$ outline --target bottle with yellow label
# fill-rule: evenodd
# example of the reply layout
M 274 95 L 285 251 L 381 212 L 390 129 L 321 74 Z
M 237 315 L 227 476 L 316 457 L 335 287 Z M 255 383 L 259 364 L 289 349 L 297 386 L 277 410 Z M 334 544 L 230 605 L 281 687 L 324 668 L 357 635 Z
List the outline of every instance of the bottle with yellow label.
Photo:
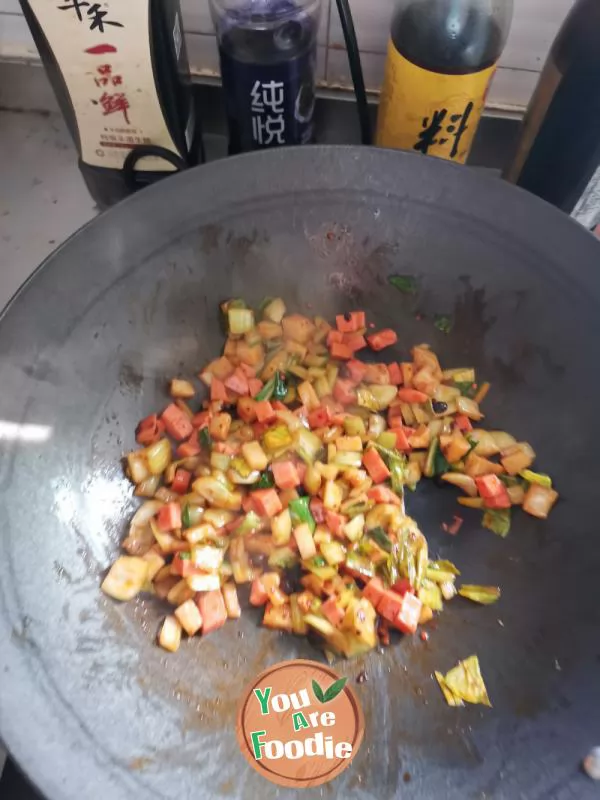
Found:
M 463 163 L 467 159 L 480 118 L 489 86 L 508 34 L 512 17 L 513 0 L 400 0 L 393 17 L 375 141 L 379 146 L 403 149 Z

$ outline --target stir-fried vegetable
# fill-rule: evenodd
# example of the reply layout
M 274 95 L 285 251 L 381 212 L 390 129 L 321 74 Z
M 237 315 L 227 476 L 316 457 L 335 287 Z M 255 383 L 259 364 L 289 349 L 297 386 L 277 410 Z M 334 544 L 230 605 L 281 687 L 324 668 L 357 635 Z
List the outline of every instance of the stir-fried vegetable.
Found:
M 404 508 L 405 489 L 414 490 L 422 477 L 437 477 L 463 491 L 460 504 L 483 510 L 483 525 L 503 537 L 508 533 L 513 505 L 538 518 L 546 518 L 558 497 L 547 474 L 532 471 L 535 454 L 531 446 L 504 432 L 476 427 L 484 417 L 480 406 L 491 386 L 478 382 L 471 366 L 443 371 L 436 354 L 424 343 L 413 348 L 409 360 L 368 363 L 357 356 L 365 348 L 384 353 L 398 341 L 391 328 L 371 332 L 362 310 L 336 316 L 334 327 L 322 318 L 287 313 L 283 300 L 269 297 L 256 313 L 238 298 L 221 305 L 228 334 L 223 353 L 198 373 L 209 394 L 195 414 L 187 402 L 198 393 L 192 382 L 176 377 L 168 385 L 172 401 L 161 414 L 146 416 L 135 432 L 140 447 L 126 456 L 127 472 L 138 496 L 148 498 L 133 517 L 123 550 L 103 581 L 102 590 L 119 601 L 149 590 L 175 607 L 160 629 L 159 644 L 170 652 L 178 649 L 183 635 L 208 634 L 241 614 L 236 585 L 250 583 L 250 603 L 264 608 L 263 625 L 297 635 L 315 635 L 326 652 L 352 657 L 389 642 L 390 628 L 411 636 L 458 594 L 486 606 L 500 598 L 497 587 L 455 584 L 460 571 L 451 561 L 430 558 L 427 541 Z M 489 702 L 474 655 L 438 679 L 448 703 Z M 392 276 L 390 285 L 410 295 L 417 289 L 411 276 Z M 444 530 L 456 536 L 464 519 L 459 516 Z M 434 323 L 448 333 L 452 320 L 439 316 Z
M 458 594 L 475 602 L 485 605 L 489 605 L 497 602 L 501 594 L 500 588 L 492 586 L 469 585 L 465 584 L 458 588 Z
M 440 672 L 435 672 L 435 676 L 448 704 L 452 706 L 463 705 L 463 701 L 474 704 L 480 704 L 491 707 L 491 705 L 481 673 L 477 656 L 473 655 L 460 662 L 444 676 Z

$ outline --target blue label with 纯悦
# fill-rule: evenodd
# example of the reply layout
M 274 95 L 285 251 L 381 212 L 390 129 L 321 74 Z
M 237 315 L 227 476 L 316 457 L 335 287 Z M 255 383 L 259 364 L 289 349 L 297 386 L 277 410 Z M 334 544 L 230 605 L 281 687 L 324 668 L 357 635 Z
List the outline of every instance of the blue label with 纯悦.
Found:
M 316 47 L 312 47 L 302 54 L 276 63 L 260 64 L 240 61 L 222 48 L 220 53 L 223 85 L 225 94 L 230 133 L 230 151 L 235 152 L 254 150 L 287 145 L 296 145 L 308 143 L 313 139 L 314 127 Z

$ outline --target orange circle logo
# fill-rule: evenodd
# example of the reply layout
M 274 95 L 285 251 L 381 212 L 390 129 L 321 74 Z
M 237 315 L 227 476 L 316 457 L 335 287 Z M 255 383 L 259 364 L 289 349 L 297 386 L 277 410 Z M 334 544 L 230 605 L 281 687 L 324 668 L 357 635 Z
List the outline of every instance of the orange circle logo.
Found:
M 358 751 L 364 735 L 364 717 L 355 693 L 333 670 L 317 662 L 306 660 L 294 660 L 279 663 L 262 672 L 244 691 L 237 715 L 237 736 L 244 758 L 264 777 L 277 784 L 297 788 L 317 786 L 330 781 L 347 768 Z

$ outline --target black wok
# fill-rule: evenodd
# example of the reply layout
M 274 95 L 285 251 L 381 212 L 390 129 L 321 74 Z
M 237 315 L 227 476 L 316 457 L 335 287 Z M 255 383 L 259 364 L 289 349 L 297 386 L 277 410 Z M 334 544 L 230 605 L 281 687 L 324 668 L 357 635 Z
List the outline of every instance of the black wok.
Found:
M 456 512 L 455 491 L 427 485 L 408 501 L 438 555 L 458 563 L 465 582 L 499 584 L 504 594 L 496 607 L 481 608 L 459 599 L 449 604 L 426 644 L 416 637 L 337 668 L 353 680 L 364 669 L 369 679 L 356 687 L 367 719 L 365 743 L 350 768 L 334 783 L 303 796 L 363 798 L 592 798 L 598 790 L 580 771 L 581 758 L 600 741 L 600 576 L 597 353 L 600 340 L 600 244 L 553 208 L 503 183 L 439 161 L 368 149 L 311 147 L 225 160 L 170 179 L 102 215 L 57 251 L 22 289 L 0 321 L 0 482 L 0 732 L 15 759 L 50 800 L 121 800 L 135 798 L 292 797 L 252 772 L 237 749 L 234 728 L 236 705 L 243 685 L 269 664 L 294 657 L 321 657 L 304 641 L 263 631 L 254 613 L 171 656 L 155 647 L 154 638 L 163 609 L 152 597 L 122 606 L 100 595 L 99 579 L 116 553 L 135 504 L 119 463 L 139 419 L 164 404 L 166 380 L 176 373 L 191 374 L 221 347 L 216 302 L 239 295 L 256 304 L 265 294 L 285 296 L 289 307 L 329 315 L 353 307 L 366 308 L 378 325 L 399 329 L 398 356 L 416 342 L 429 341 L 448 366 L 474 365 L 494 386 L 485 410 L 491 423 L 535 444 L 541 467 L 552 473 L 562 498 L 547 524 L 519 513 L 506 541 L 480 528 L 478 512 L 468 512 L 460 535 L 450 538 L 439 526 Z M 431 675 L 477 652 L 494 707 L 448 708 Z M 417 298 L 399 294 L 386 280 L 393 273 L 415 274 L 421 287 Z M 434 313 L 453 314 L 455 329 L 447 336 L 431 324 Z

